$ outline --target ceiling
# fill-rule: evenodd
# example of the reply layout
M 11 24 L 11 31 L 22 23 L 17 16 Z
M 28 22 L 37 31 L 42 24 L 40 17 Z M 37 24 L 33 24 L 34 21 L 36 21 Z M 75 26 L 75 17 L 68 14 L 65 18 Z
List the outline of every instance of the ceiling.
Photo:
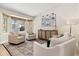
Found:
M 27 14 L 31 16 L 35 16 L 50 9 L 51 8 L 55 8 L 59 6 L 60 5 L 62 4 L 50 3 L 0 3 L 0 7 L 8 10 L 19 12 L 23 14 Z

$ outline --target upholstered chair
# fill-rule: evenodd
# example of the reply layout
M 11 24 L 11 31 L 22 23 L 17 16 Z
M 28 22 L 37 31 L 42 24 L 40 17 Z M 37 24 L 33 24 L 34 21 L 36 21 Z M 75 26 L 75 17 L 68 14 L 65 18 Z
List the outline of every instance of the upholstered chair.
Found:
M 10 34 L 9 32 L 8 39 L 9 44 L 10 43 L 17 44 L 21 43 L 25 41 L 25 35 L 23 34 L 15 33 L 11 32 Z

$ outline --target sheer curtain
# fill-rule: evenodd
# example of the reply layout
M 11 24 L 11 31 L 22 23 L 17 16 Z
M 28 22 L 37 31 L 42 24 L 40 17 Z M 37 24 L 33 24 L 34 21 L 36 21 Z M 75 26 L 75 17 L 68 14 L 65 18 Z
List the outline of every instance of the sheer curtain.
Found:
M 27 32 L 30 34 L 33 33 L 33 20 L 27 20 L 26 23 L 27 28 Z
M 4 14 L 3 15 L 3 26 L 4 24 L 3 28 L 3 32 L 7 32 L 8 27 L 7 23 L 8 25 L 8 16 Z

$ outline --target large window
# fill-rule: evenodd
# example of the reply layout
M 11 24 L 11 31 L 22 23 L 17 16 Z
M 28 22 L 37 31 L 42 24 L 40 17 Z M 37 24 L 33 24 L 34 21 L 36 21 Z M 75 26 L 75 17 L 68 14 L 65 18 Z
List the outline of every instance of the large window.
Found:
M 15 17 L 9 16 L 5 14 L 3 14 L 3 26 L 4 24 L 3 28 L 3 32 L 12 32 L 10 31 L 16 32 L 20 31 L 20 27 L 23 26 L 25 27 L 25 19 L 23 19 Z

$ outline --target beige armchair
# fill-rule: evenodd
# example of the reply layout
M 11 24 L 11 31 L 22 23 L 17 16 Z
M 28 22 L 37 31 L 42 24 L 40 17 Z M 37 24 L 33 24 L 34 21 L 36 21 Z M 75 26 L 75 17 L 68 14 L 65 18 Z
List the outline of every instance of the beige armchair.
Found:
M 21 43 L 25 41 L 25 35 L 24 35 L 17 33 L 13 33 L 11 32 L 8 36 L 8 42 L 10 43 L 17 44 Z
M 28 40 L 32 40 L 37 38 L 36 37 L 35 33 L 30 33 L 32 34 L 28 33 L 26 35 L 26 39 Z

